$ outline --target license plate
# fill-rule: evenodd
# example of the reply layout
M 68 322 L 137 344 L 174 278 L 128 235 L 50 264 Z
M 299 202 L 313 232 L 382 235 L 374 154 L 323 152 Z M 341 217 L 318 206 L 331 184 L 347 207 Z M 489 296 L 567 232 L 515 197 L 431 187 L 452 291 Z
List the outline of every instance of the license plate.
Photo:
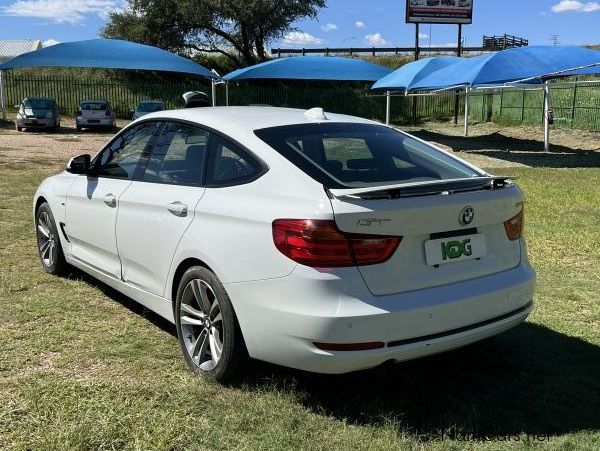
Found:
M 481 234 L 468 235 L 431 240 L 425 241 L 425 251 L 427 264 L 432 266 L 460 261 L 469 260 L 480 258 L 485 256 L 487 252 L 485 236 Z

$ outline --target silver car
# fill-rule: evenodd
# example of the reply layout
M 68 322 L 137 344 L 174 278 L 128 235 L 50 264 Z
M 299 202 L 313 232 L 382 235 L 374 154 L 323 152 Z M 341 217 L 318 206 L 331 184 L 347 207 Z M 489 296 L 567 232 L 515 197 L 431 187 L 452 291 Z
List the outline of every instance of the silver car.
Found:
M 57 129 L 60 125 L 60 115 L 58 107 L 56 103 L 52 98 L 40 97 L 29 97 L 24 99 L 20 105 L 18 105 L 18 110 L 15 122 L 15 127 L 18 132 L 24 129 L 41 128 L 49 129 L 53 131 Z
M 78 106 L 76 120 L 76 128 L 78 132 L 85 128 L 107 128 L 114 129 L 116 126 L 116 116 L 109 102 L 105 100 L 83 100 Z
M 135 120 L 149 113 L 166 110 L 164 103 L 165 102 L 153 100 L 151 101 L 140 101 L 134 111 L 132 111 L 132 120 Z

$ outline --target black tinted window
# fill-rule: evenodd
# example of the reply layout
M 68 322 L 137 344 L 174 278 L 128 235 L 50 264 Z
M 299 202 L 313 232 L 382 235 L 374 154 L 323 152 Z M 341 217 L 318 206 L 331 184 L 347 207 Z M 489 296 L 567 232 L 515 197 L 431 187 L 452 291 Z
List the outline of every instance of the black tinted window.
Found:
M 313 178 L 328 188 L 361 187 L 396 184 L 410 182 L 464 178 L 480 176 L 475 170 L 427 144 L 409 136 L 387 127 L 367 124 L 337 123 L 320 124 L 305 124 L 268 128 L 255 131 L 256 135 Z
M 209 184 L 212 186 L 220 186 L 242 184 L 250 181 L 256 178 L 262 172 L 262 166 L 254 158 L 234 144 L 218 136 L 213 136 L 213 151 L 211 158 L 209 176 Z
M 98 176 L 104 176 L 116 178 L 131 179 L 143 152 L 150 141 L 158 126 L 158 122 L 148 122 L 128 129 L 114 140 L 99 156 L 94 165 L 95 171 Z
M 90 102 L 88 103 L 81 103 L 80 105 L 80 109 L 88 111 L 105 110 L 109 108 L 108 104 L 103 102 Z
M 167 123 L 156 142 L 142 179 L 144 181 L 173 184 L 198 186 L 202 184 L 202 179 L 209 135 L 207 131 L 184 124 L 174 123 Z

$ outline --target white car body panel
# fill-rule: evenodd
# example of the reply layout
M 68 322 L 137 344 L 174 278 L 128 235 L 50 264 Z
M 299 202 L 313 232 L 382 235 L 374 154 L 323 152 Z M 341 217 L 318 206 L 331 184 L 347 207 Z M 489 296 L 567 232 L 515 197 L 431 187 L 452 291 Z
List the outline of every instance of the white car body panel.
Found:
M 116 225 L 119 198 L 132 182 L 128 180 L 123 180 L 100 177 L 75 176 L 75 180 L 68 193 L 65 221 L 70 243 L 70 256 L 83 262 L 92 267 L 113 277 L 121 278 L 121 267 L 114 230 Z M 112 196 L 115 201 L 114 207 L 107 205 L 105 201 L 107 196 Z
M 249 183 L 224 187 L 194 187 L 74 175 L 64 172 L 42 182 L 34 198 L 34 207 L 42 197 L 50 203 L 56 222 L 64 223 L 70 242 L 61 234 L 61 240 L 67 261 L 151 309 L 170 321 L 174 321 L 172 307 L 178 269 L 192 259 L 209 267 L 219 277 L 230 297 L 251 357 L 304 370 L 326 373 L 341 373 L 375 366 L 388 360 L 401 361 L 456 348 L 516 326 L 529 315 L 536 277 L 528 262 L 524 238 L 509 242 L 502 223 L 521 211 L 522 193 L 515 185 L 492 191 L 387 200 L 361 199 L 346 196 L 347 190 L 335 190 L 335 197 L 253 133 L 258 128 L 315 122 L 300 110 L 256 107 L 215 107 L 151 113 L 127 127 L 152 119 L 184 121 L 214 130 L 245 147 L 269 167 L 261 177 Z M 299 264 L 279 252 L 273 242 L 271 223 L 280 218 L 334 219 L 340 231 L 404 236 L 390 260 L 376 265 L 340 268 L 313 268 Z M 424 245 L 432 233 L 462 229 L 456 218 L 465 204 L 475 207 L 476 215 L 470 227 L 486 236 L 487 252 L 485 258 L 432 266 L 425 262 Z M 315 346 L 314 342 L 353 343 L 383 341 L 385 348 L 365 351 L 325 351 Z M 327 113 L 329 122 L 374 123 L 363 119 Z M 173 201 L 188 205 L 187 215 L 177 216 L 166 208 Z M 367 227 L 357 225 L 364 218 L 390 219 Z M 116 207 L 108 207 L 103 198 L 110 192 L 117 198 Z
M 119 198 L 119 211 L 116 224 L 116 237 L 122 268 L 122 277 L 123 281 L 158 296 L 162 296 L 175 251 L 183 235 L 194 219 L 196 206 L 204 194 L 204 188 L 172 185 L 134 181 Z M 177 215 L 168 210 L 177 204 L 188 211 Z

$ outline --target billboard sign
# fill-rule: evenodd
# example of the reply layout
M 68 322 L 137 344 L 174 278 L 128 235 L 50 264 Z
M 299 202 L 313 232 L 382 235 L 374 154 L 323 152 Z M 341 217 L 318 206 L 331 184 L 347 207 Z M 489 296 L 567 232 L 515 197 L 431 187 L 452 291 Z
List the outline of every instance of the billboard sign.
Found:
M 456 24 L 468 24 L 472 23 L 473 0 L 406 0 L 406 23 Z

